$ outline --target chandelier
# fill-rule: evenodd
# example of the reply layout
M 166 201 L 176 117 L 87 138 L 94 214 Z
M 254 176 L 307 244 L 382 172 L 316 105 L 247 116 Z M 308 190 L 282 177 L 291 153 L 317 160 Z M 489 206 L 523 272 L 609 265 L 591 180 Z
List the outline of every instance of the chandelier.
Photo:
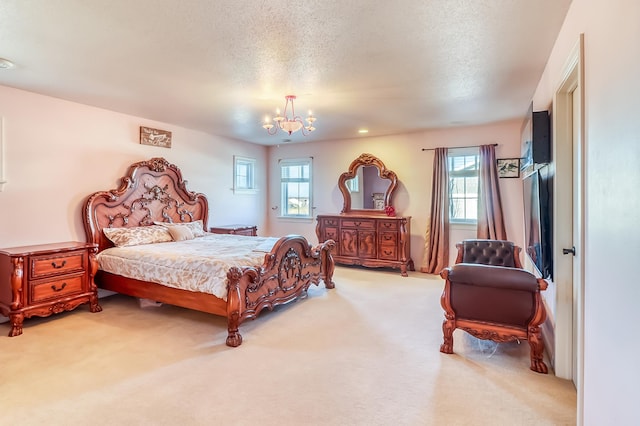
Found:
M 294 105 L 295 95 L 285 95 L 286 102 L 283 115 L 280 114 L 280 109 L 276 109 L 276 115 L 273 119 L 275 124 L 272 123 L 271 117 L 267 116 L 262 127 L 267 130 L 268 134 L 275 135 L 278 129 L 282 130 L 290 135 L 295 132 L 302 130 L 302 134 L 305 136 L 316 129 L 313 124 L 316 120 L 310 110 L 305 122 L 309 123 L 305 126 L 301 117 L 295 114 Z M 288 115 L 289 104 L 291 111 L 291 116 Z

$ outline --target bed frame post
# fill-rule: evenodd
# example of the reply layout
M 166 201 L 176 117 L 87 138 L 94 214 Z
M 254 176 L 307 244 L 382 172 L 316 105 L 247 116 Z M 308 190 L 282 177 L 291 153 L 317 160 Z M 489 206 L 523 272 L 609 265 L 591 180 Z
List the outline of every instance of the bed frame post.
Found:
M 333 276 L 335 268 L 335 264 L 331 253 L 335 248 L 336 244 L 334 240 L 327 240 L 320 246 L 320 254 L 322 262 L 322 278 L 327 289 L 331 289 L 335 288 L 335 284 L 333 281 Z
M 242 337 L 239 331 L 239 327 L 241 320 L 241 298 L 239 282 L 243 274 L 242 270 L 237 267 L 231 267 L 227 274 L 228 282 L 227 305 L 228 336 L 225 343 L 229 346 L 234 347 L 240 346 L 242 342 Z

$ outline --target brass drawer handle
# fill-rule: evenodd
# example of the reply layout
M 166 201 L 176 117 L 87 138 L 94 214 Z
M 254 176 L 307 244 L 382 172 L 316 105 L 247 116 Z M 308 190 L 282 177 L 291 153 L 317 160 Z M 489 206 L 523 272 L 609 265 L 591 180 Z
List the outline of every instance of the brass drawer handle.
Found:
M 63 260 L 61 264 L 59 265 L 57 265 L 55 261 L 52 261 L 51 264 L 54 269 L 58 269 L 63 268 L 66 264 L 66 260 Z
M 65 281 L 60 288 L 57 288 L 55 284 L 51 285 L 52 290 L 56 292 L 62 291 L 66 286 L 67 284 Z

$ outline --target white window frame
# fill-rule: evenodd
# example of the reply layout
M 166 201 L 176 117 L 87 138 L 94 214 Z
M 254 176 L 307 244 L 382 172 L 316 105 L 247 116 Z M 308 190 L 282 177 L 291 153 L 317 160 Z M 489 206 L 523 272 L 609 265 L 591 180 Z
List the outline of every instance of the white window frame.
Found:
M 256 193 L 258 189 L 256 186 L 255 171 L 256 173 L 256 160 L 252 158 L 240 156 L 234 156 L 234 168 L 233 185 L 234 193 L 249 194 Z M 242 168 L 246 168 L 247 172 L 247 176 L 244 182 L 239 182 L 239 177 L 243 176 Z
M 450 167 L 451 163 L 450 157 L 475 156 L 477 160 L 476 163 L 478 167 L 475 171 L 475 175 L 478 179 L 478 192 L 475 199 L 479 200 L 479 155 L 480 155 L 478 147 L 469 147 L 467 148 L 459 148 L 449 149 L 447 155 L 447 166 L 449 169 L 449 177 L 450 181 L 454 177 L 470 177 L 469 172 L 452 171 Z M 452 225 L 477 225 L 477 217 L 474 219 L 454 219 L 452 216 L 453 197 L 451 192 L 452 188 L 451 181 L 448 185 L 450 204 L 448 208 L 449 220 Z
M 313 166 L 311 157 L 302 158 L 284 159 L 279 161 L 280 193 L 280 202 L 281 206 L 280 213 L 280 218 L 291 218 L 308 219 L 313 217 Z M 283 192 L 284 184 L 292 181 L 283 177 L 283 168 L 292 166 L 309 166 L 309 175 L 308 179 L 296 179 L 300 182 L 308 182 L 309 186 L 308 213 L 307 215 L 293 214 L 289 214 L 287 194 Z

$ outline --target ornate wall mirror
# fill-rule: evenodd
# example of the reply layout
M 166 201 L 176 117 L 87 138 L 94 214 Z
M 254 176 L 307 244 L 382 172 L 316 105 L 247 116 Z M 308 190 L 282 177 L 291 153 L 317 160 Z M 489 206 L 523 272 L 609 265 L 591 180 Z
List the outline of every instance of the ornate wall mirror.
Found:
M 343 196 L 344 201 L 342 213 L 356 212 L 385 213 L 385 207 L 392 205 L 392 195 L 397 186 L 397 175 L 392 171 L 387 169 L 383 162 L 371 154 L 363 153 L 351 163 L 347 172 L 341 174 L 339 179 L 338 186 Z

